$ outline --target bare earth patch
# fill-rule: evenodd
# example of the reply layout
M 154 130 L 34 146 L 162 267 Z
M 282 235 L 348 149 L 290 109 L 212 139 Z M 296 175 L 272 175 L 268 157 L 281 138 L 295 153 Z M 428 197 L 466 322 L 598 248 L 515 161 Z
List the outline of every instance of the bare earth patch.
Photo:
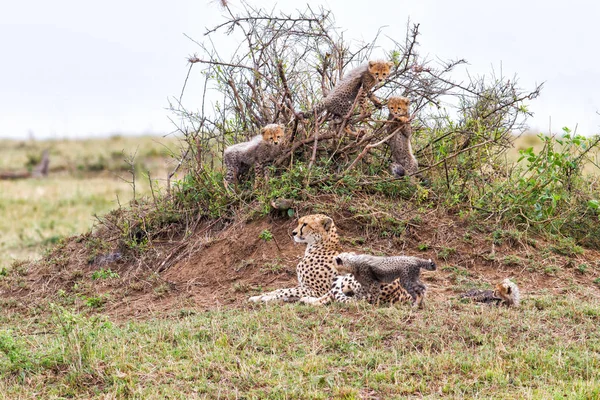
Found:
M 96 307 L 115 317 L 122 318 L 170 315 L 181 310 L 199 309 L 204 310 L 226 307 L 246 307 L 246 298 L 259 292 L 296 285 L 295 266 L 304 253 L 304 247 L 293 243 L 290 234 L 296 222 L 292 219 L 275 219 L 269 217 L 254 221 L 238 223 L 218 228 L 208 223 L 201 224 L 194 234 L 186 239 L 153 243 L 152 256 L 138 259 L 109 245 L 91 250 L 90 243 L 102 239 L 102 231 L 70 239 L 42 261 L 22 264 L 1 282 L 0 297 L 26 307 L 48 300 L 59 301 L 63 298 L 71 298 L 83 309 Z M 545 294 L 562 295 L 573 293 L 596 301 L 600 299 L 600 288 L 596 281 L 600 275 L 600 252 L 588 249 L 579 254 L 560 254 L 541 239 L 518 236 L 518 232 L 487 232 L 455 217 L 432 212 L 417 226 L 410 226 L 400 239 L 366 236 L 353 220 L 340 215 L 336 218 L 344 250 L 380 254 L 405 254 L 434 259 L 438 264 L 438 272 L 424 272 L 424 278 L 429 288 L 427 302 L 432 306 L 472 287 L 487 287 L 507 277 L 514 279 L 520 286 L 524 298 Z M 119 275 L 121 279 L 92 279 L 94 271 L 109 269 Z M 263 231 L 270 231 L 274 239 L 260 238 Z M 99 303 L 91 306 L 89 299 L 100 298 Z

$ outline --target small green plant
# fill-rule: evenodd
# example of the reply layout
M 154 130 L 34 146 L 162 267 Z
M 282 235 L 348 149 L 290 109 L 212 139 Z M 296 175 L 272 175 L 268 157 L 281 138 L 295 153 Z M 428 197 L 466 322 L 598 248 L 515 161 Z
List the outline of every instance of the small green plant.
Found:
M 583 248 L 575 244 L 574 240 L 571 238 L 560 238 L 557 242 L 550 246 L 550 250 L 555 253 L 566 256 L 574 256 L 579 255 L 583 253 Z
M 454 248 L 446 247 L 442 247 L 442 248 L 438 253 L 438 257 L 439 257 L 444 260 L 447 261 L 450 257 L 451 256 L 456 253 L 456 249 Z
M 84 297 L 84 304 L 87 306 L 91 308 L 101 308 L 107 301 L 108 300 L 106 296 L 101 295 L 99 296 Z
M 92 273 L 91 278 L 92 280 L 107 279 L 120 278 L 119 274 L 118 273 L 113 271 L 109 268 L 110 269 L 104 269 L 100 268 L 102 269 L 97 270 Z
M 286 267 L 281 261 L 282 261 L 279 257 L 271 262 L 265 263 L 263 267 L 262 266 L 261 271 L 274 273 L 278 273 L 284 271 Z
M 270 230 L 266 229 L 259 234 L 259 238 L 267 242 L 273 240 L 274 237 Z
M 600 277 L 596 278 L 593 282 L 597 285 L 600 286 Z
M 31 356 L 24 346 L 14 335 L 11 330 L 2 330 L 0 333 L 0 354 L 4 354 L 8 358 L 9 364 L 0 367 L 0 372 L 3 371 L 15 374 L 22 374 L 32 369 L 33 367 L 33 362 Z
M 233 285 L 233 289 L 235 292 L 242 293 L 246 293 L 250 290 L 250 286 L 247 283 L 243 282 L 235 282 Z
M 584 263 L 579 265 L 578 265 L 577 269 L 581 274 L 585 274 L 588 269 L 589 269 L 589 265 L 588 265 Z
M 521 258 L 515 255 L 508 255 L 504 257 L 503 257 L 501 261 L 504 265 L 511 266 L 518 266 L 522 265 L 523 261 Z
M 418 250 L 421 251 L 426 251 L 430 249 L 430 245 L 427 243 L 419 243 L 418 246 Z

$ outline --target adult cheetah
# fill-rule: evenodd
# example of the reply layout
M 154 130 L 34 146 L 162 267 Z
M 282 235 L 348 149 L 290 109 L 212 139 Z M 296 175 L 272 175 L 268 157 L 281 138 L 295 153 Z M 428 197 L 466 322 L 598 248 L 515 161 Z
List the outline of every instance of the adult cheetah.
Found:
M 377 301 L 386 303 L 409 302 L 413 299 L 402 287 L 398 281 L 382 285 L 379 299 L 371 299 L 361 286 L 352 275 L 338 275 L 334 258 L 340 253 L 339 238 L 334 222 L 330 217 L 322 214 L 314 214 L 299 218 L 298 225 L 292 232 L 295 242 L 307 244 L 304 257 L 297 266 L 298 287 L 281 289 L 248 298 L 250 302 L 286 301 L 291 302 L 300 300 L 305 303 L 323 305 L 332 301 L 347 302 L 366 297 L 369 302 L 376 303 Z
M 328 293 L 337 274 L 333 258 L 339 253 L 339 239 L 334 222 L 330 217 L 322 214 L 314 214 L 299 218 L 298 225 L 292 232 L 295 242 L 307 244 L 304 257 L 297 266 L 298 287 L 280 289 L 261 295 L 250 297 L 248 301 L 255 302 L 284 301 L 297 301 L 303 297 L 319 297 Z

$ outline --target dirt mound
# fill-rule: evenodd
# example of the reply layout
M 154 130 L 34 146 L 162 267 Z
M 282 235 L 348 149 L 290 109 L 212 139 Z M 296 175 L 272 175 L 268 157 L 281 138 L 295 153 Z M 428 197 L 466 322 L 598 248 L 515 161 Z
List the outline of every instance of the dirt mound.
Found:
M 261 291 L 296 285 L 295 267 L 303 255 L 305 246 L 293 243 L 290 233 L 297 222 L 293 219 L 274 219 L 266 217 L 252 222 L 241 222 L 216 229 L 210 224 L 201 225 L 188 239 L 153 243 L 153 257 L 139 258 L 123 254 L 116 248 L 93 246 L 99 239 L 92 233 L 68 240 L 39 262 L 17 264 L 0 283 L 0 298 L 15 307 L 36 305 L 42 299 L 80 305 L 82 309 L 100 309 L 116 317 L 144 317 L 149 315 L 183 313 L 196 309 L 243 305 L 248 297 Z M 424 220 L 410 223 L 402 234 L 385 238 L 370 232 L 351 218 L 340 215 L 334 216 L 345 250 L 381 254 L 408 254 L 437 260 L 438 272 L 425 274 L 431 301 L 441 300 L 468 288 L 485 286 L 511 276 L 519 283 L 525 296 L 542 291 L 563 292 L 583 286 L 585 295 L 600 298 L 597 281 L 600 270 L 600 253 L 590 250 L 569 254 L 568 249 L 558 251 L 539 238 L 534 239 L 509 231 L 489 231 L 450 215 L 432 212 Z

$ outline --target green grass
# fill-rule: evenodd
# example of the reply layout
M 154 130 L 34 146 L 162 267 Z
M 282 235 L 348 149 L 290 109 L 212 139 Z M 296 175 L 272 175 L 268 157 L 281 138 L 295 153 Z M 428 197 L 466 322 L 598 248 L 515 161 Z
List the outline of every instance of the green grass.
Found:
M 600 321 L 600 306 L 571 298 L 542 297 L 527 300 L 521 309 L 485 307 L 457 302 L 431 302 L 426 310 L 414 312 L 407 307 L 377 309 L 362 304 L 346 307 L 313 308 L 308 306 L 290 305 L 218 310 L 197 314 L 183 310 L 169 319 L 153 319 L 141 322 L 115 322 L 103 317 L 84 317 L 55 306 L 53 316 L 30 318 L 12 325 L 19 316 L 2 317 L 4 327 L 0 332 L 0 393 L 9 398 L 44 398 L 67 397 L 94 398 L 246 398 L 250 399 L 285 398 L 325 399 L 332 398 L 358 399 L 370 396 L 381 398 L 425 397 L 430 398 L 566 398 L 594 399 L 600 397 L 600 334 L 597 328 Z
M 138 197 L 150 195 L 150 186 L 145 170 L 150 170 L 152 179 L 165 179 L 168 166 L 164 144 L 174 148 L 174 139 L 155 138 L 151 137 L 135 138 L 113 138 L 78 141 L 46 141 L 38 142 L 0 141 L 0 170 L 17 169 L 26 169 L 28 155 L 40 155 L 42 149 L 47 147 L 51 149 L 50 167 L 65 167 L 63 172 L 51 172 L 47 179 L 27 179 L 14 181 L 0 180 L 0 249 L 0 269 L 9 267 L 12 262 L 19 259 L 39 257 L 43 251 L 64 237 L 83 233 L 90 229 L 95 222 L 94 214 L 101 215 L 118 207 L 118 201 L 125 206 L 133 198 L 132 186 L 122 179 L 131 180 L 131 176 L 123 167 L 123 152 L 130 154 L 137 152 L 136 163 L 137 174 L 136 187 Z M 83 171 L 77 167 L 96 157 L 113 158 L 119 165 L 109 165 L 109 170 L 97 174 Z
M 283 398 L 330 399 L 389 398 L 594 399 L 600 397 L 600 333 L 600 303 L 584 288 L 574 289 L 566 295 L 529 294 L 520 309 L 495 308 L 460 302 L 446 294 L 430 300 L 426 309 L 414 313 L 408 306 L 377 308 L 364 304 L 318 308 L 290 304 L 216 309 L 206 312 L 190 309 L 174 310 L 171 315 L 148 316 L 146 321 L 112 319 L 99 313 L 111 308 L 110 294 L 58 290 L 54 300 L 63 306 L 48 305 L 43 299 L 25 309 L 18 298 L 0 298 L 0 398 L 221 398 L 276 399 Z M 9 267 L 13 259 L 36 256 L 64 236 L 83 233 L 94 224 L 93 213 L 101 214 L 117 207 L 116 197 L 125 205 L 132 197 L 131 185 L 117 178 L 116 174 L 127 177 L 117 157 L 124 142 L 133 146 L 127 153 L 135 152 L 136 140 L 147 144 L 154 139 L 113 139 L 55 145 L 54 154 L 63 154 L 63 171 L 43 180 L 0 181 L 0 281 L 13 273 L 26 276 L 19 265 Z M 436 256 L 447 261 L 439 268 L 457 288 L 472 287 L 477 278 L 466 267 L 451 263 L 461 249 L 447 246 L 438 248 Z M 422 225 L 422 221 L 397 218 L 376 218 L 365 212 L 362 224 L 400 235 L 411 225 Z M 152 166 L 152 177 L 165 177 L 164 159 L 157 159 L 162 147 L 157 145 L 139 152 L 141 169 Z M 33 149 L 15 142 L 8 145 L 7 160 L 3 167 L 24 164 L 43 147 L 44 143 Z M 518 246 L 531 240 L 519 231 L 497 228 L 488 239 L 496 245 Z M 563 267 L 552 264 L 533 266 L 527 258 L 508 256 L 498 259 L 503 269 L 542 268 L 550 276 Z M 548 258 L 580 256 L 584 249 L 565 239 L 545 248 Z M 107 287 L 121 279 L 111 269 L 96 269 L 89 277 Z M 595 266 L 574 262 L 578 276 L 590 276 L 596 286 L 600 284 Z M 260 268 L 266 275 L 283 272 L 287 267 L 278 258 Z M 167 282 L 153 288 L 157 300 L 173 290 Z M 90 259 L 106 250 L 101 243 L 89 243 Z M 138 196 L 149 195 L 147 179 L 138 179 Z M 266 228 L 258 236 L 266 242 L 275 239 L 272 232 Z M 383 205 L 375 204 L 368 207 L 384 214 L 395 215 Z M 245 283 L 236 283 L 235 291 L 248 292 Z M 417 249 L 426 251 L 432 246 L 425 240 Z M 80 315 L 69 309 L 79 303 L 79 312 L 90 314 Z M 352 239 L 357 244 L 366 244 L 367 238 Z M 90 173 L 104 164 L 109 170 Z M 470 234 L 463 237 L 466 242 L 474 240 Z

